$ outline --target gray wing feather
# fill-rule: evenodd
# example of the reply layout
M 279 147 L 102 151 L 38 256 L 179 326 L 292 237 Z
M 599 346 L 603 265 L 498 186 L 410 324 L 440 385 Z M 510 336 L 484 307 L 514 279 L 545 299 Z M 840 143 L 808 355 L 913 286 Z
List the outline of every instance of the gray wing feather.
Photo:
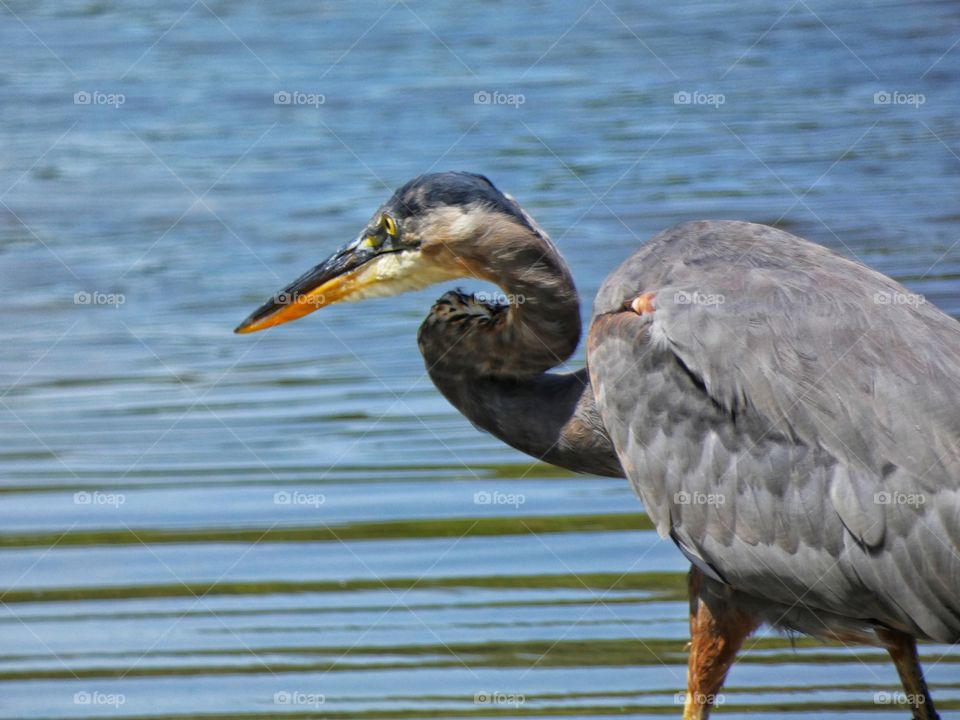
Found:
M 624 467 L 662 535 L 671 535 L 689 557 L 740 589 L 785 603 L 801 602 L 826 611 L 875 620 L 925 636 L 952 641 L 960 637 L 960 325 L 889 278 L 799 238 L 766 226 L 731 222 L 701 222 L 678 226 L 655 237 L 608 278 L 597 295 L 587 357 L 598 406 Z M 656 292 L 653 314 L 623 312 L 626 303 L 642 292 Z

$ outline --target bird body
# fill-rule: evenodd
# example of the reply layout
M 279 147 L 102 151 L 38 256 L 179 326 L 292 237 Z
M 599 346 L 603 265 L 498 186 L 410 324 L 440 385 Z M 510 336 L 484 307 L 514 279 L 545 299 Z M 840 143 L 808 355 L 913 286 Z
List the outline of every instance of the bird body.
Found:
M 957 554 L 960 507 L 960 325 L 931 305 L 885 302 L 911 293 L 890 279 L 814 244 L 770 227 L 738 222 L 688 222 L 659 234 L 610 276 L 598 293 L 589 337 L 588 363 L 601 416 L 627 473 L 662 536 L 671 536 L 693 563 L 712 578 L 768 602 L 766 621 L 819 636 L 858 636 L 865 642 L 876 625 L 943 642 L 960 640 L 960 558 Z M 655 311 L 646 315 L 622 310 L 629 299 L 646 289 L 656 289 Z
M 936 718 L 917 660 L 915 637 L 956 643 L 960 634 L 960 324 L 886 276 L 786 232 L 752 223 L 720 221 L 687 222 L 656 235 L 608 277 L 597 294 L 587 337 L 587 368 L 564 374 L 548 372 L 572 356 L 581 337 L 579 302 L 571 274 L 549 237 L 516 202 L 478 174 L 443 173 L 419 177 L 402 187 L 377 212 L 359 238 L 284 290 L 284 298 L 307 298 L 308 303 L 268 301 L 238 328 L 241 333 L 270 327 L 339 300 L 392 294 L 446 279 L 471 276 L 498 284 L 508 302 L 492 303 L 456 290 L 441 297 L 420 327 L 418 342 L 431 378 L 446 398 L 479 428 L 544 461 L 582 472 L 629 478 L 661 536 L 671 538 L 693 565 L 690 577 L 692 639 L 685 718 L 705 718 L 744 639 L 762 624 L 839 640 L 881 645 L 890 651 L 917 718 Z

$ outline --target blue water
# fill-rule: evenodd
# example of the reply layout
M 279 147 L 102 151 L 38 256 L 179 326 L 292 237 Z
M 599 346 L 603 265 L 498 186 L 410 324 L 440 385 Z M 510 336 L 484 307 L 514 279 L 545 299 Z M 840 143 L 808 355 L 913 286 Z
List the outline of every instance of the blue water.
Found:
M 6 2 L 0 8 L 0 505 L 0 718 L 189 717 L 608 716 L 643 712 L 677 718 L 676 693 L 684 686 L 686 622 L 680 554 L 645 528 L 616 525 L 617 516 L 642 510 L 623 481 L 572 476 L 526 459 L 472 428 L 431 387 L 415 344 L 416 326 L 441 288 L 322 312 L 276 331 L 238 338 L 230 330 L 262 299 L 352 237 L 393 187 L 424 171 L 459 168 L 485 173 L 526 207 L 557 242 L 574 271 L 585 313 L 602 278 L 655 231 L 689 219 L 736 218 L 777 224 L 886 272 L 954 315 L 959 315 L 960 55 L 957 5 L 798 2 L 678 5 L 607 0 L 548 3 L 426 3 Z M 731 671 L 723 709 L 727 716 L 830 717 L 844 704 L 852 719 L 907 712 L 876 695 L 898 689 L 894 671 L 878 652 L 789 642 L 769 635 Z M 924 647 L 933 695 L 947 711 L 960 707 L 955 650 Z M 474 495 L 493 491 L 520 494 L 522 505 L 477 505 Z M 582 514 L 600 517 L 601 533 L 563 524 Z M 624 573 L 632 584 L 609 590 Z

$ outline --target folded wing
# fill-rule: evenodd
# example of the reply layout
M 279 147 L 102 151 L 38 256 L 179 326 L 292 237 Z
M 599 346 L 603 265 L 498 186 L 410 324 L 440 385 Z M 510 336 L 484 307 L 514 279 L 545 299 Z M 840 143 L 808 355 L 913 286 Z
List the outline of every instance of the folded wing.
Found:
M 960 325 L 889 278 L 804 240 L 766 226 L 728 221 L 684 224 L 658 235 L 609 277 L 598 294 L 589 338 L 588 361 L 598 408 L 623 465 L 662 535 L 670 535 L 695 564 L 743 591 L 780 602 L 877 621 L 942 641 L 960 637 Z M 642 293 L 655 293 L 652 312 L 635 313 L 630 301 Z

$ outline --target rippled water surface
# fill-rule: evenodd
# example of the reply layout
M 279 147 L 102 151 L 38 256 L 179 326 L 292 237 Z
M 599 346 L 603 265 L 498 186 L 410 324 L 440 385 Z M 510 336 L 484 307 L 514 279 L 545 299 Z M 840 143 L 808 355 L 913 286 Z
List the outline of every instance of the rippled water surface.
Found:
M 535 463 L 473 429 L 432 388 L 415 345 L 416 326 L 440 289 L 322 312 L 280 330 L 237 338 L 230 331 L 261 299 L 351 237 L 394 186 L 429 168 L 481 170 L 518 198 L 558 241 L 588 305 L 602 278 L 655 231 L 690 218 L 738 218 L 778 224 L 887 272 L 952 314 L 959 314 L 960 10 L 954 3 L 765 3 L 683 5 L 609 0 L 552 3 L 328 2 L 6 2 L 0 3 L 0 283 L 0 718 L 538 717 L 680 716 L 676 696 L 685 683 L 685 561 L 671 545 L 658 539 L 625 481 L 576 476 Z M 886 702 L 899 683 L 881 652 L 764 635 L 752 639 L 724 689 L 723 716 L 907 717 L 905 708 Z M 959 651 L 926 645 L 928 677 L 945 716 L 960 716 Z

